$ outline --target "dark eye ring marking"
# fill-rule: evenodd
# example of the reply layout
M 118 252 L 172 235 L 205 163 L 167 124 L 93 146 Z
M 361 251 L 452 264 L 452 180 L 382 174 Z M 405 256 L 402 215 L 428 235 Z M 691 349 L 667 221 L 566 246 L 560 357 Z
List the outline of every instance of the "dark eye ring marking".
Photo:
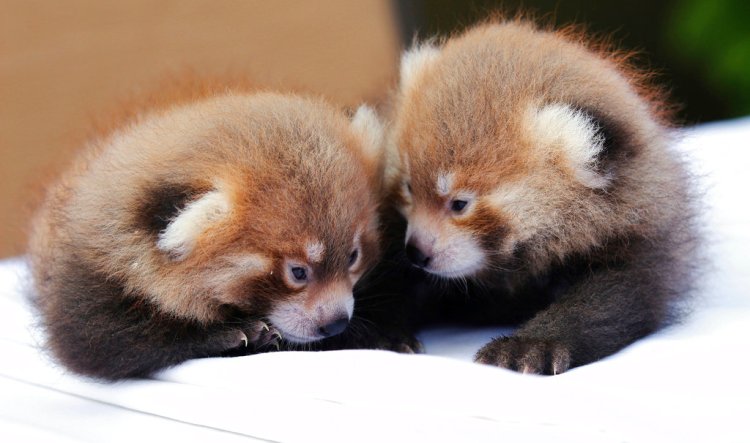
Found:
M 357 261 L 359 254 L 359 253 L 358 249 L 355 249 L 351 254 L 349 258 L 349 264 L 348 262 L 349 267 L 352 267 Z

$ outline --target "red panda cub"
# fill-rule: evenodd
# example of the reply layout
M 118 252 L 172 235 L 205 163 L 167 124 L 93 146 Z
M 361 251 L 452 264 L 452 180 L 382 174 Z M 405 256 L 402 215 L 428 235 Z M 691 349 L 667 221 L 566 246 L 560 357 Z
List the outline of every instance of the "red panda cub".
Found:
M 381 179 L 380 125 L 371 109 L 362 106 L 350 120 L 322 100 L 272 93 L 225 93 L 140 113 L 110 134 L 92 142 L 48 193 L 33 222 L 29 253 L 37 301 L 52 354 L 72 372 L 108 380 L 142 376 L 192 358 L 222 355 L 237 348 L 260 349 L 276 343 L 305 344 L 338 334 L 346 328 L 354 310 L 353 285 L 379 257 L 377 195 Z
M 513 335 L 492 340 L 476 353 L 476 361 L 528 373 L 556 374 L 606 357 L 667 323 L 690 288 L 696 241 L 688 175 L 681 161 L 669 149 L 670 139 L 656 93 L 648 90 L 620 56 L 591 45 L 572 33 L 543 30 L 523 21 L 479 25 L 440 44 L 424 43 L 403 54 L 400 83 L 394 111 L 392 141 L 398 160 L 387 175 L 398 179 L 397 203 L 408 224 L 405 232 L 406 257 L 433 278 L 429 290 L 433 303 L 442 303 L 441 312 L 486 322 L 517 321 L 521 324 Z

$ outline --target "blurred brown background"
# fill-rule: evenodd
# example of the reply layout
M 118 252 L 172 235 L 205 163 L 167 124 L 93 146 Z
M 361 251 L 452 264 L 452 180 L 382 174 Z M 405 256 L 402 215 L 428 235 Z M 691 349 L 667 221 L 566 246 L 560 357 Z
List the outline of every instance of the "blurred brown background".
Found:
M 64 165 L 97 116 L 111 112 L 121 100 L 155 87 L 167 76 L 187 69 L 210 76 L 247 75 L 262 86 L 290 87 L 324 95 L 344 107 L 381 99 L 395 78 L 400 48 L 411 43 L 415 34 L 421 37 L 450 34 L 501 9 L 512 15 L 517 10 L 532 11 L 544 21 L 556 24 L 583 23 L 594 33 L 612 36 L 621 48 L 638 50 L 638 64 L 658 74 L 658 82 L 666 87 L 679 107 L 678 123 L 689 124 L 750 114 L 750 3 L 745 0 L 632 0 L 625 9 L 621 2 L 593 0 L 130 0 L 0 0 L 0 257 L 18 254 L 24 249 L 23 229 L 28 225 L 29 210 L 44 181 Z
M 362 101 L 377 99 L 387 88 L 396 73 L 400 40 L 393 5 L 385 0 L 274 0 L 208 0 L 112 1 L 80 0 L 52 1 L 0 0 L 0 257 L 18 254 L 24 249 L 23 233 L 39 182 L 54 174 L 70 155 L 70 145 L 81 138 L 97 114 L 111 111 L 116 102 L 141 89 L 152 87 L 166 75 L 188 68 L 201 75 L 247 74 L 264 86 L 289 86 L 323 94 L 340 105 L 353 106 Z

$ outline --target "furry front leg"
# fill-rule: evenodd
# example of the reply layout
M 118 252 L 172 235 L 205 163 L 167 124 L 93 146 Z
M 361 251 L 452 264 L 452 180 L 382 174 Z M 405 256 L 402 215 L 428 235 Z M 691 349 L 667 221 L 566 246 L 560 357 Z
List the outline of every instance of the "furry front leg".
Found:
M 604 266 L 587 274 L 569 288 L 560 298 L 520 327 L 513 336 L 496 338 L 479 350 L 475 357 L 476 362 L 494 365 L 526 373 L 559 374 L 570 368 L 590 363 L 611 355 L 640 338 L 656 330 L 668 322 L 673 308 L 670 304 L 683 288 L 675 284 L 674 274 L 670 274 L 669 260 L 650 260 L 648 254 L 626 265 Z
M 207 325 L 162 314 L 146 300 L 124 294 L 123 288 L 114 281 L 106 279 L 82 265 L 76 264 L 66 267 L 68 279 L 50 279 L 50 286 L 44 289 L 47 296 L 37 299 L 38 306 L 45 314 L 47 345 L 54 355 L 67 367 L 80 374 L 107 380 L 148 376 L 154 372 L 194 358 L 218 356 L 233 348 L 255 350 L 271 343 L 274 338 L 274 331 L 261 322 L 249 321 L 234 325 L 219 322 Z

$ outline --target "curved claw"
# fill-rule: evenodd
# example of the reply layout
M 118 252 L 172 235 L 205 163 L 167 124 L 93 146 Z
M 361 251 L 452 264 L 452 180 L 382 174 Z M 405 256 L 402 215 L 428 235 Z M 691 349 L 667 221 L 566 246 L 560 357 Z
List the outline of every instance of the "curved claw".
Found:
M 282 338 L 281 333 L 276 330 L 274 330 L 271 334 L 267 341 L 264 345 L 273 345 L 276 349 L 277 351 L 280 350 L 280 345 Z

